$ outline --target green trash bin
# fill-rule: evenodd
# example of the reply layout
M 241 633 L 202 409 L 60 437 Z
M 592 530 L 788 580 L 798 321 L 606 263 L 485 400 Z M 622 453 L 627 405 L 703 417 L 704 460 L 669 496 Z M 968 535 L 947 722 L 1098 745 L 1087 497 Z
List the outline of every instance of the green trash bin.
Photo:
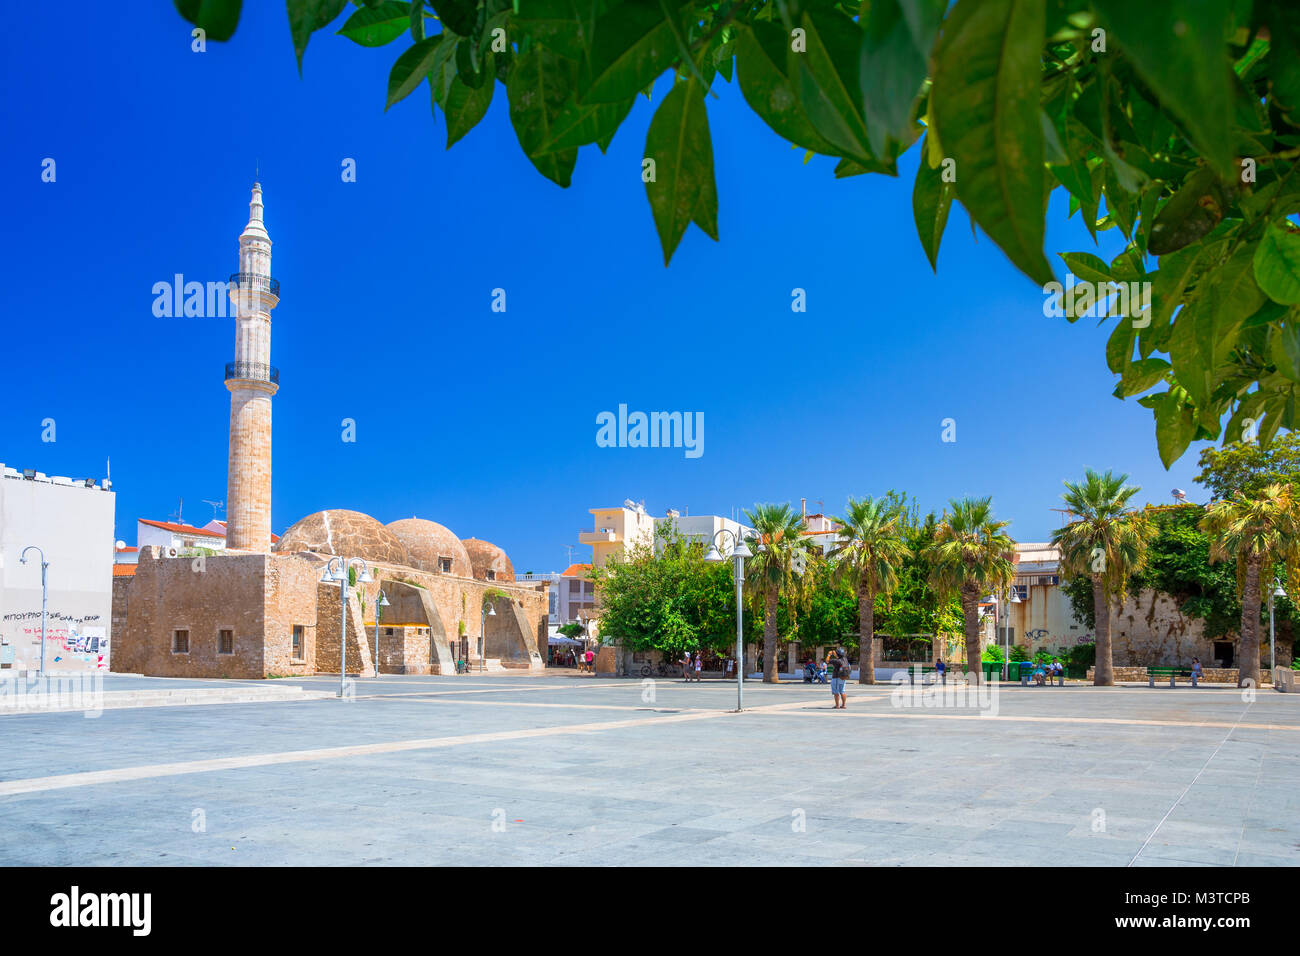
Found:
M 1000 677 L 1001 671 L 1001 666 L 999 662 L 983 661 L 981 667 L 985 681 L 991 681 Z
M 1021 662 L 1013 661 L 1008 664 L 1008 680 L 1011 682 L 1019 681 Z

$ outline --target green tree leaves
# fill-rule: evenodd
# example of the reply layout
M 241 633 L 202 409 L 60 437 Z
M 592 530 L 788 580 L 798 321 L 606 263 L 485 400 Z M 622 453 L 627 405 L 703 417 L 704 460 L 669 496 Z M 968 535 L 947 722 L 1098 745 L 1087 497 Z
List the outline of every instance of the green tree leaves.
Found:
M 1231 0 L 1198 0 L 1194 3 L 1136 3 L 1131 0 L 1092 0 L 1102 26 L 1111 33 L 1110 39 L 1121 48 L 1144 81 L 1157 93 L 1161 101 L 1182 124 L 1196 146 L 1220 175 L 1227 177 L 1240 173 L 1233 166 L 1229 118 L 1232 112 L 1231 69 L 1222 54 L 1228 31 Z
M 928 73 L 928 59 L 946 7 L 946 0 L 877 0 L 870 5 L 860 50 L 858 74 L 870 148 L 875 155 L 883 156 L 907 147 L 914 138 L 914 107 Z
M 802 148 L 829 155 L 835 154 L 835 148 L 816 132 L 787 73 L 787 51 L 789 47 L 789 35 L 776 23 L 760 21 L 741 31 L 737 43 L 737 64 L 739 81 L 742 93 L 750 107 L 781 137 Z
M 387 109 L 413 91 L 430 73 L 438 59 L 440 52 L 445 53 L 443 46 L 445 37 L 440 34 L 420 41 L 408 48 L 396 61 L 390 71 L 385 109 Z
M 935 54 L 935 66 L 929 111 L 945 155 L 956 160 L 956 193 L 976 221 L 1022 271 L 1041 284 L 1052 282 L 1052 274 L 1042 250 L 1044 227 L 1042 202 L 1045 174 L 1042 135 L 1038 113 L 1041 53 L 1045 17 L 1043 0 L 960 0 L 949 14 Z
M 312 33 L 325 27 L 338 17 L 346 4 L 346 0 L 286 0 L 291 35 L 296 56 L 299 73 L 301 74 L 303 56 Z
M 937 272 L 937 261 L 940 242 L 945 229 L 953 194 L 952 183 L 944 181 L 942 168 L 930 166 L 927 160 L 928 151 L 922 146 L 920 167 L 915 180 L 912 200 L 914 219 L 919 237 L 933 270 Z
M 350 16 L 338 33 L 349 38 L 359 45 L 371 47 L 384 45 L 402 35 L 409 27 L 411 12 L 411 3 L 389 0 L 359 9 Z
M 568 187 L 577 156 L 576 148 L 549 152 L 545 150 L 557 120 L 565 109 L 576 79 L 576 67 L 571 61 L 561 57 L 541 46 L 536 46 L 516 60 L 506 87 L 511 120 L 521 147 L 539 172 L 560 186 Z
M 712 143 L 705 109 L 704 92 L 694 79 L 677 83 L 655 112 L 646 140 L 645 159 L 654 161 L 654 178 L 646 181 L 646 190 L 667 265 L 689 224 L 693 221 L 712 238 L 717 239 L 717 196 L 714 178 Z
M 597 20 L 594 27 L 594 37 L 582 76 L 580 98 L 585 103 L 616 103 L 629 99 L 652 82 L 672 64 L 679 51 L 672 25 L 656 0 L 630 0 L 615 6 Z
M 1254 276 L 1260 287 L 1273 301 L 1286 305 L 1300 304 L 1300 232 L 1283 220 L 1284 225 L 1269 223 L 1253 259 Z
M 494 82 L 484 82 L 477 89 L 469 87 L 457 76 L 452 80 L 444 107 L 447 120 L 447 149 L 469 132 L 485 116 L 493 96 Z
M 237 27 L 241 11 L 241 0 L 174 0 L 174 5 L 181 16 L 191 23 L 205 31 L 208 39 L 219 41 L 229 40 Z
M 932 269 L 954 197 L 1022 272 L 1043 286 L 1053 278 L 1042 249 L 1049 195 L 1059 182 L 1091 235 L 1117 228 L 1128 242 L 1110 263 L 1088 253 L 1068 253 L 1065 263 L 1085 282 L 1150 284 L 1151 314 L 1120 321 L 1108 339 L 1106 359 L 1117 375 L 1116 396 L 1136 396 L 1155 416 L 1161 455 L 1168 464 L 1192 441 L 1241 432 L 1253 418 L 1262 440 L 1295 423 L 1300 370 L 1300 232 L 1286 218 L 1300 212 L 1300 15 L 1289 0 L 875 0 L 860 4 L 832 0 L 357 0 L 337 33 L 364 47 L 399 43 L 388 84 L 386 109 L 428 78 L 433 102 L 447 114 L 449 147 L 485 116 L 499 79 L 521 148 L 544 177 L 567 187 L 581 146 L 607 147 L 638 99 L 671 71 L 675 81 L 653 115 L 645 156 L 655 160 L 656 177 L 645 186 L 666 262 L 692 222 L 716 237 L 718 205 L 706 104 L 716 75 L 731 79 L 733 60 L 745 102 L 778 135 L 801 150 L 810 175 L 895 174 L 897 159 L 926 128 L 925 152 L 913 188 L 913 219 Z M 309 38 L 343 13 L 346 0 L 286 0 L 298 68 Z M 174 0 L 178 12 L 219 40 L 234 33 L 240 0 Z M 808 162 L 816 154 L 836 158 L 835 164 Z
M 870 169 L 879 166 L 872 151 L 863 104 L 860 76 L 861 32 L 856 24 L 837 14 L 813 15 L 805 11 L 802 21 L 807 46 L 806 53 L 791 55 L 789 74 L 799 94 L 806 115 L 818 134 L 833 146 L 835 153 Z

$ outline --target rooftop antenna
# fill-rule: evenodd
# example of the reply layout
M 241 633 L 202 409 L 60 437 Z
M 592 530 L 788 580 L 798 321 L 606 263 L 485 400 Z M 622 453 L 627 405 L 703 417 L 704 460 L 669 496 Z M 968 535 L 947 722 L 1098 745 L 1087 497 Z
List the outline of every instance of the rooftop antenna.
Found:
M 224 506 L 224 501 L 216 501 L 205 499 L 203 499 L 204 503 L 207 503 L 213 507 L 213 521 L 217 520 L 217 511 Z
M 563 546 L 566 550 L 568 557 L 566 567 L 573 565 L 573 552 L 575 545 L 567 544 Z
M 168 516 L 175 519 L 177 524 L 184 524 L 182 514 L 183 516 L 183 496 L 179 500 L 178 508 L 176 512 Z

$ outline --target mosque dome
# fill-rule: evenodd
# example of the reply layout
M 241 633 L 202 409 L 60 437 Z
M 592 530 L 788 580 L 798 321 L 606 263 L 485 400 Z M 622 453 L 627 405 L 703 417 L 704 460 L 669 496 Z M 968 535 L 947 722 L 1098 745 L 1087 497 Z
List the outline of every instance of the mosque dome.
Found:
M 514 569 L 506 553 L 499 547 L 489 542 L 469 537 L 461 542 L 469 557 L 473 570 L 473 576 L 478 579 L 511 582 L 515 580 Z
M 410 556 L 410 566 L 428 572 L 450 574 L 467 578 L 474 577 L 474 569 L 469 554 L 456 535 L 444 526 L 430 520 L 412 517 L 395 521 L 387 525 L 387 529 L 405 546 Z M 445 561 L 451 561 L 449 570 L 444 565 Z
M 301 519 L 288 529 L 272 549 L 278 552 L 294 552 L 309 551 L 346 557 L 357 557 L 379 563 L 411 566 L 411 558 L 406 547 L 395 534 L 371 516 L 351 510 L 333 509 L 314 513 Z

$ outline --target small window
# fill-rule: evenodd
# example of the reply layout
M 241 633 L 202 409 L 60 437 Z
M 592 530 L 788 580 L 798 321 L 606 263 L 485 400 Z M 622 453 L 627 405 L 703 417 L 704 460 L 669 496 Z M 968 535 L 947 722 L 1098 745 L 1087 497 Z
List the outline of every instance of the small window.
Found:
M 385 629 L 385 636 L 393 636 L 394 630 L 390 627 Z
M 304 626 L 300 625 L 294 625 L 292 631 L 292 658 L 295 660 L 303 660 Z
M 496 574 L 495 570 L 491 569 L 487 569 L 485 573 L 486 573 L 486 580 L 492 581 L 496 580 Z
M 219 630 L 217 654 L 230 655 L 234 653 L 233 646 L 233 631 L 226 629 Z
M 439 557 L 439 568 L 441 573 L 450 574 L 452 570 L 452 559 L 448 557 Z
M 189 630 L 176 630 L 173 634 L 172 653 L 179 654 L 189 654 Z

